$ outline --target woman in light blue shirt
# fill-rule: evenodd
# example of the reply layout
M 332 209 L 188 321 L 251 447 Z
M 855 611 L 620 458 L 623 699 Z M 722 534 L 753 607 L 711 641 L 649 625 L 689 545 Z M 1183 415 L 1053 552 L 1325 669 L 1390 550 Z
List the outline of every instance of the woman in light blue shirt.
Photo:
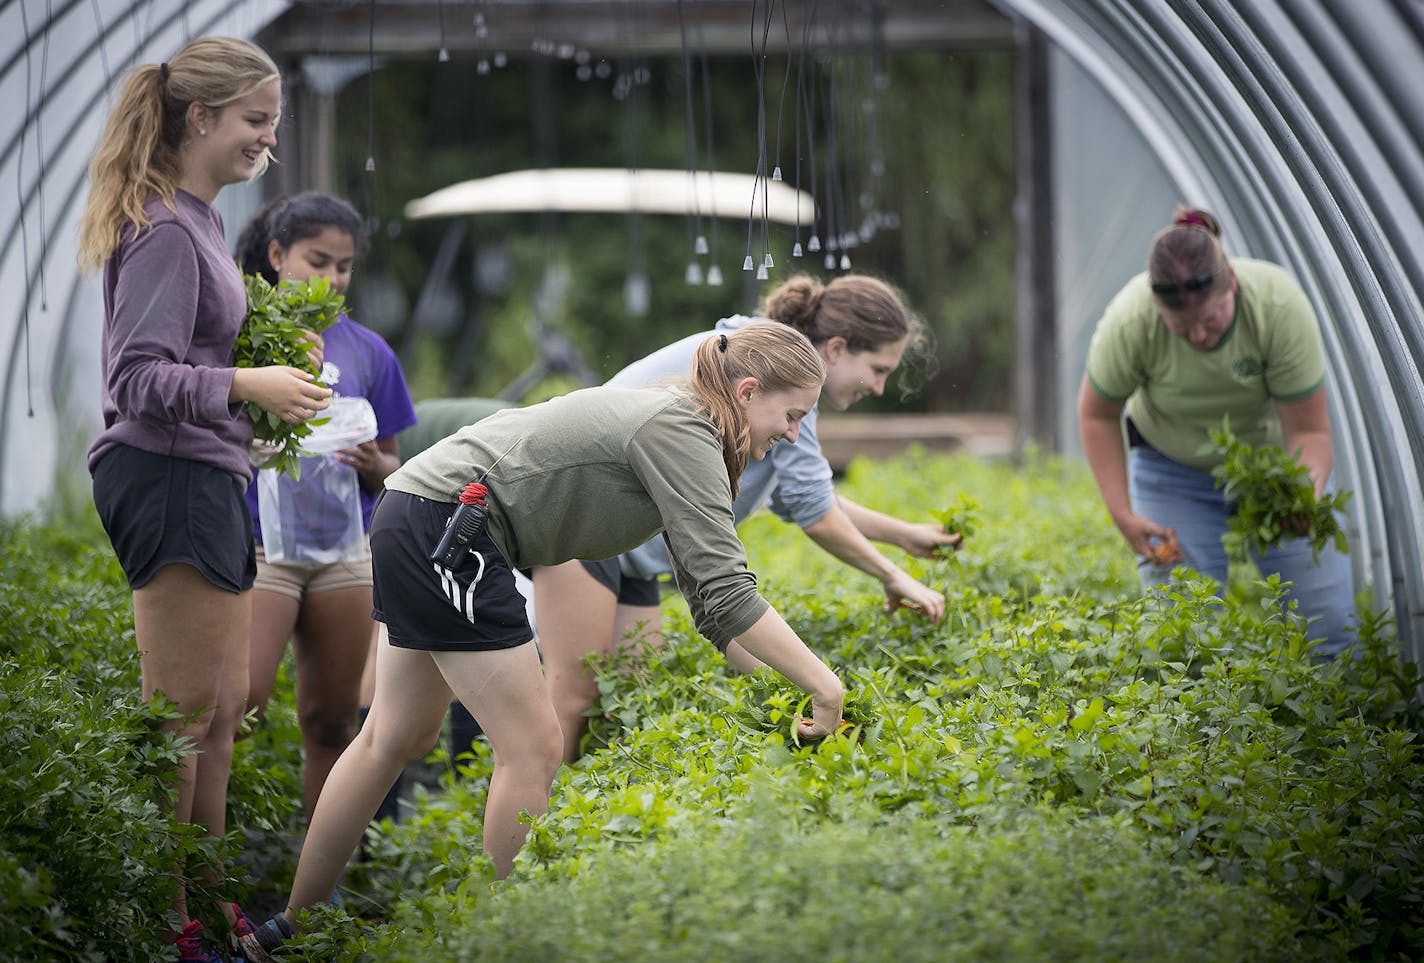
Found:
M 586 722 L 584 714 L 597 697 L 597 686 L 582 661 L 591 652 L 607 653 L 630 642 L 662 644 L 659 578 L 672 570 L 662 538 L 657 538 L 613 560 L 572 562 L 534 569 L 536 628 L 556 710 L 563 728 L 565 760 L 576 758 Z M 774 445 L 764 459 L 750 463 L 742 476 L 733 512 L 738 523 L 765 505 L 783 520 L 797 524 L 814 542 L 839 560 L 877 578 L 885 586 L 887 610 L 907 606 L 938 622 L 944 611 L 944 596 L 906 574 L 871 543 L 890 543 L 915 556 L 928 557 L 959 542 L 934 523 L 910 523 L 861 506 L 836 493 L 831 470 L 817 438 L 817 409 L 803 419 L 796 443 Z M 819 400 L 840 411 L 869 395 L 882 395 L 888 376 L 904 362 L 913 370 L 929 365 L 934 344 L 924 320 L 909 310 L 893 287 L 868 275 L 841 276 L 824 285 L 805 274 L 787 280 L 767 295 L 757 314 L 801 330 L 819 351 L 828 373 Z M 686 376 L 696 348 L 710 336 L 705 330 L 665 346 L 617 373 L 608 385 L 640 387 Z M 725 650 L 730 661 L 747 672 L 760 665 L 734 642 Z M 732 332 L 754 319 L 743 315 L 719 320 L 711 335 Z

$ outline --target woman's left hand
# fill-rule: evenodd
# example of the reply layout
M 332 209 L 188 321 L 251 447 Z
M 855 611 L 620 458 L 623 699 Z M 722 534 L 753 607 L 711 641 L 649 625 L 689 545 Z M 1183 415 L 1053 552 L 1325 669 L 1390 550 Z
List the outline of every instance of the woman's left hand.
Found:
M 898 542 L 899 547 L 910 555 L 923 558 L 937 557 L 945 548 L 956 552 L 962 545 L 962 535 L 946 533 L 940 526 L 924 523 L 915 523 L 907 525 Z

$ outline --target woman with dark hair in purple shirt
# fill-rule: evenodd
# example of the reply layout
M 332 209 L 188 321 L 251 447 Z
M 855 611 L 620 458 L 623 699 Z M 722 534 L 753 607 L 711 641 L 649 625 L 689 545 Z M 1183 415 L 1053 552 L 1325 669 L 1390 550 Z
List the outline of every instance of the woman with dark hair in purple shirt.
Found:
M 368 403 L 374 437 L 305 461 L 301 480 L 280 478 L 260 491 L 256 480 L 247 489 L 247 504 L 256 519 L 274 516 L 274 495 L 293 504 L 277 513 L 298 528 L 303 543 L 254 527 L 259 544 L 254 592 L 248 706 L 263 709 L 270 697 L 289 639 L 293 641 L 297 706 L 304 751 L 304 810 L 309 819 L 332 766 L 355 735 L 362 676 L 374 632 L 370 552 L 361 532 L 369 532 L 372 513 L 387 476 L 401 464 L 396 434 L 416 423 L 414 407 L 396 355 L 379 335 L 344 315 L 323 333 L 323 382 L 334 391 L 334 405 Z M 359 213 L 344 200 L 314 190 L 273 200 L 244 227 L 234 252 L 243 273 L 261 275 L 271 284 L 325 277 L 336 292 L 345 293 L 367 235 Z M 357 538 L 335 544 L 344 529 Z
M 234 368 L 234 342 L 246 314 L 245 285 L 227 250 L 221 218 L 212 205 L 221 187 L 253 178 L 265 170 L 281 108 L 280 75 L 269 56 L 245 40 L 200 37 L 164 63 L 140 65 L 128 74 L 90 163 L 90 191 L 81 226 L 79 264 L 87 272 L 101 268 L 105 311 L 102 342 L 104 428 L 88 453 L 96 506 L 133 591 L 134 622 L 145 700 L 162 691 L 185 716 L 176 727 L 195 747 L 180 766 L 175 816 L 223 836 L 234 738 L 245 711 L 255 552 L 243 491 L 252 475 L 247 453 L 254 430 L 243 403 L 252 402 L 294 424 L 327 407 L 330 391 L 295 367 Z M 210 960 L 199 921 L 191 919 L 180 871 L 174 909 L 182 930 L 174 939 L 181 960 Z M 232 906 L 224 908 L 230 925 L 244 922 Z

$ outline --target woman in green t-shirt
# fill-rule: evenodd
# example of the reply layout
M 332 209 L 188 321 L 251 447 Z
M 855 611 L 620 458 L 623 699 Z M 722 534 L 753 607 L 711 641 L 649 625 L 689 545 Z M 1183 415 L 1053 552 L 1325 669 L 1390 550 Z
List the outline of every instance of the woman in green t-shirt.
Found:
M 1324 356 L 1318 321 L 1303 291 L 1282 267 L 1263 261 L 1227 257 L 1221 247 L 1219 221 L 1207 211 L 1179 206 L 1170 225 L 1158 234 L 1150 251 L 1148 271 L 1130 280 L 1108 305 L 1092 339 L 1079 398 L 1079 423 L 1085 454 L 1114 523 L 1143 562 L 1140 569 L 1144 589 L 1166 582 L 1174 565 L 1183 564 L 1226 584 L 1228 561 L 1221 540 L 1232 510 L 1210 474 L 1219 459 L 1201 449 L 1226 415 L 1235 433 L 1253 446 L 1277 445 L 1293 453 L 1309 473 L 1318 497 L 1329 489 L 1333 450 L 1324 383 Z M 1278 573 L 1294 586 L 1287 596 L 1312 623 L 1307 636 L 1319 642 L 1315 653 L 1333 658 L 1352 642 L 1353 593 L 1350 567 L 1343 555 L 1329 547 L 1316 560 L 1307 539 L 1290 539 L 1255 560 L 1263 574 Z

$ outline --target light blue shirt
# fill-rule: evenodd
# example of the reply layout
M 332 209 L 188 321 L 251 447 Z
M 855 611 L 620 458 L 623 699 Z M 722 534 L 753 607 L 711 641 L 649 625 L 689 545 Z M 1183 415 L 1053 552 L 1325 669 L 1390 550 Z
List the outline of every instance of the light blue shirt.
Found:
M 816 436 L 818 405 L 803 417 L 797 443 L 777 442 L 761 461 L 752 460 L 741 477 L 739 494 L 732 505 L 736 524 L 766 505 L 782 520 L 807 528 L 823 518 L 835 503 L 832 471 Z M 720 320 L 712 331 L 692 335 L 666 346 L 633 363 L 614 375 L 606 384 L 621 387 L 644 387 L 671 379 L 687 377 L 697 348 L 710 337 L 736 330 L 755 318 L 740 315 Z M 621 571 L 630 577 L 654 579 L 672 570 L 665 543 L 658 537 L 619 557 Z

